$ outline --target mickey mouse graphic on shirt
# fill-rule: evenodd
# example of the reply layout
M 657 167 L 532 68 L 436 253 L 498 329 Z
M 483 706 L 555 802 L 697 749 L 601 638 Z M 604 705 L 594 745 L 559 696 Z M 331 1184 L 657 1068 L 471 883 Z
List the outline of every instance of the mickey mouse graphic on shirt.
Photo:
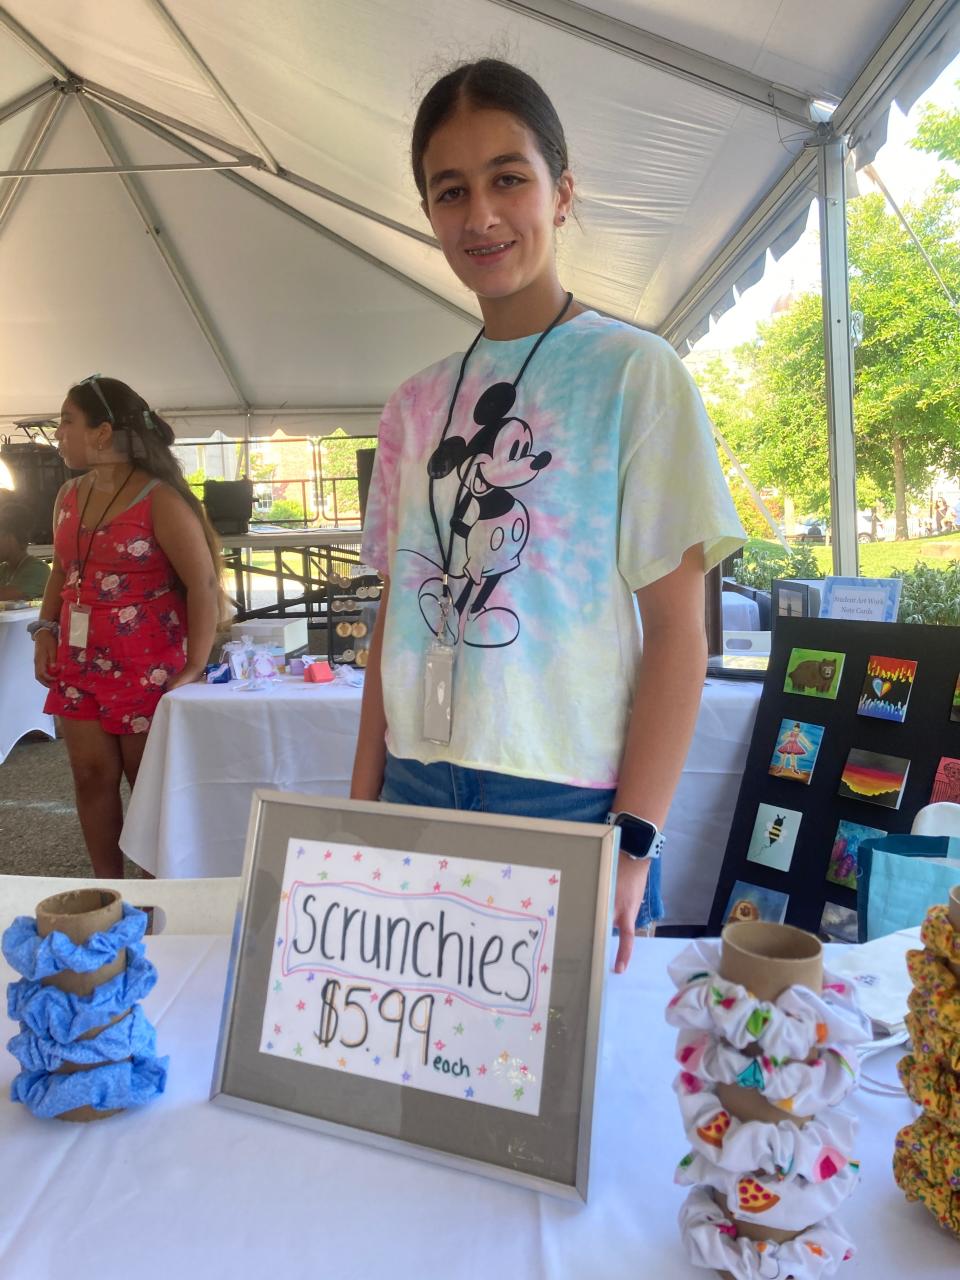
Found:
M 549 451 L 535 452 L 532 429 L 523 419 L 509 416 L 516 398 L 516 386 L 502 381 L 482 392 L 472 416 L 480 428 L 468 442 L 461 435 L 443 439 L 429 459 L 430 499 L 433 507 L 435 482 L 456 471 L 460 481 L 450 522 L 448 547 L 452 552 L 455 537 L 462 539 L 466 558 L 453 595 L 453 607 L 446 620 L 447 640 L 455 644 L 462 634 L 464 644 L 485 648 L 507 647 L 519 636 L 520 622 L 514 610 L 489 603 L 500 580 L 518 567 L 530 532 L 529 513 L 513 492 L 532 481 L 552 461 Z M 442 615 L 442 578 L 433 576 L 422 583 L 418 595 L 421 612 L 432 632 L 436 635 Z

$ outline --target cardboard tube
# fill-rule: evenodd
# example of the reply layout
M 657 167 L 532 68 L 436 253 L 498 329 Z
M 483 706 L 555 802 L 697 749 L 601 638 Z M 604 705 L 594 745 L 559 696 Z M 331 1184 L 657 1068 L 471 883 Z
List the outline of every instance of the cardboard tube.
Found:
M 117 891 L 88 888 L 68 891 L 43 900 L 36 908 L 38 935 L 44 937 L 55 931 L 62 932 L 74 943 L 86 942 L 93 934 L 108 930 L 122 919 L 123 907 L 121 895 Z M 126 969 L 126 949 L 122 947 L 115 960 L 91 972 L 82 973 L 66 970 L 43 979 L 44 985 L 53 985 L 70 994 L 84 996 Z M 118 1113 L 118 1109 L 99 1111 L 87 1105 L 63 1113 L 56 1118 L 67 1121 L 84 1122 L 106 1118 Z M 129 1015 L 127 1010 L 85 1034 L 82 1039 L 92 1038 L 106 1027 Z M 92 1065 L 65 1063 L 57 1071 L 61 1074 L 69 1074 L 92 1069 Z
M 948 904 L 948 918 L 955 931 L 960 932 L 960 883 L 950 889 Z M 960 965 L 951 962 L 950 967 L 955 975 L 960 979 Z
M 720 975 L 726 980 L 737 983 L 759 999 L 772 1002 L 789 986 L 802 985 L 818 993 L 822 990 L 823 968 L 822 945 L 815 936 L 795 927 L 764 922 L 739 922 L 725 926 L 721 935 Z M 714 1087 L 724 1107 L 738 1120 L 777 1123 L 787 1120 L 801 1127 L 810 1117 L 793 1115 L 767 1101 L 758 1091 L 719 1083 Z M 755 1241 L 770 1240 L 779 1243 L 792 1239 L 801 1232 L 777 1229 L 732 1217 L 740 1235 Z M 746 1050 L 759 1056 L 759 1046 L 752 1046 Z

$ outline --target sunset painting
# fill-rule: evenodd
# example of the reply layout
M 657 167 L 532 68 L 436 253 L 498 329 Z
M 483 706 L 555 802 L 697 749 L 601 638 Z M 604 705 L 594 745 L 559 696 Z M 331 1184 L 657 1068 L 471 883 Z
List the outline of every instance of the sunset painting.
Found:
M 892 809 L 899 808 L 910 764 L 909 760 L 854 748 L 850 752 L 842 774 L 838 793 L 841 797 L 863 801 Z

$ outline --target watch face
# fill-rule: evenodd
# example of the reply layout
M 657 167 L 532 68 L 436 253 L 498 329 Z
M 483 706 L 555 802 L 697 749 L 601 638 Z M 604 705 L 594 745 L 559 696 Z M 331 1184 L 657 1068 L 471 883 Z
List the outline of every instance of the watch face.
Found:
M 621 814 L 616 821 L 621 830 L 620 850 L 634 858 L 647 856 L 650 850 L 656 835 L 656 828 L 650 823 L 627 814 Z

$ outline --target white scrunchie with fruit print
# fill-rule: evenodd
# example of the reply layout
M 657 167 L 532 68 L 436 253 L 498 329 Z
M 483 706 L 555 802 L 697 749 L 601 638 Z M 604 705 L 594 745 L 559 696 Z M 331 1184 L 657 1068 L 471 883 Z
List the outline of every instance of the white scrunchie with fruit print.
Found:
M 802 1231 L 819 1222 L 842 1206 L 860 1183 L 859 1163 L 850 1160 L 828 1180 L 814 1181 L 799 1177 L 784 1182 L 775 1175 L 734 1172 L 720 1168 L 698 1153 L 688 1153 L 675 1170 L 674 1182 L 683 1186 L 707 1186 L 716 1191 L 723 1207 L 734 1217 L 784 1231 Z

